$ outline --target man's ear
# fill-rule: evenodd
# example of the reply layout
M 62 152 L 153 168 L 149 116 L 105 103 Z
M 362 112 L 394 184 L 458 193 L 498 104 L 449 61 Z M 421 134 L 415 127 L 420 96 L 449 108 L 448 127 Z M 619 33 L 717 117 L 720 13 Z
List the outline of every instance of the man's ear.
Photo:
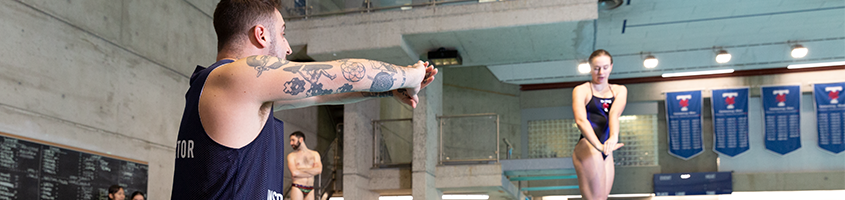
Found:
M 255 26 L 254 26 L 252 30 L 252 36 L 258 44 L 260 48 L 265 48 L 269 46 L 269 41 L 267 37 L 269 37 L 269 34 L 267 28 L 260 24 Z

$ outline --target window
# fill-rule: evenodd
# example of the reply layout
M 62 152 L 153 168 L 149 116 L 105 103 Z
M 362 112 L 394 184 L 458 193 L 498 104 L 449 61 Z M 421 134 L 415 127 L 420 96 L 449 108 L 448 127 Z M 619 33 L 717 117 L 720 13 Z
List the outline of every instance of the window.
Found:
M 626 145 L 614 152 L 614 158 L 616 166 L 648 166 L 657 165 L 657 114 L 652 115 L 624 115 L 620 117 L 620 131 L 619 142 Z M 558 119 L 554 120 L 544 120 L 528 121 L 529 151 L 529 158 L 539 158 L 572 157 L 572 151 L 580 138 L 580 131 L 575 123 L 574 119 Z

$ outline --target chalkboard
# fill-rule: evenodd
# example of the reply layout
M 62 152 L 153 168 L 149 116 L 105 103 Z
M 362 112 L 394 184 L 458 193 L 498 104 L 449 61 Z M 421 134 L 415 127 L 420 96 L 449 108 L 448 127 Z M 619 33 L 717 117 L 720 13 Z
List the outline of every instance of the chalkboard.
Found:
M 81 199 L 103 200 L 107 199 L 108 187 L 115 184 L 123 186 L 127 197 L 134 191 L 147 192 L 148 163 L 66 146 L 13 135 L 0 132 L 0 199 L 46 200 Z

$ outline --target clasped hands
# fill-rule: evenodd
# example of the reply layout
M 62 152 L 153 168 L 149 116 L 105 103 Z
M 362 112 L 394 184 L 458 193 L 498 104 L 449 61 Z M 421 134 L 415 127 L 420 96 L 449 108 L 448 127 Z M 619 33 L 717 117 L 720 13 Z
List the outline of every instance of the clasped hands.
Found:
M 413 81 L 409 87 L 393 90 L 393 96 L 398 100 L 415 108 L 419 102 L 418 93 L 424 88 L 433 82 L 435 76 L 439 71 L 433 67 L 435 66 L 429 64 L 429 62 L 418 61 L 418 62 L 411 66 L 407 66 L 409 74 L 408 76 L 409 80 L 420 80 L 418 81 Z

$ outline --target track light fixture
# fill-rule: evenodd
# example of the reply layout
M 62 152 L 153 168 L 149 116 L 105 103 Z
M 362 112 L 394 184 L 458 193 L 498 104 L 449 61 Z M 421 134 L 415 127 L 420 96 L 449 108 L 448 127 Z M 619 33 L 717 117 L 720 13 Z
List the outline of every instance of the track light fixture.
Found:
M 792 46 L 791 55 L 794 58 L 802 58 L 806 56 L 808 52 L 808 49 L 805 47 L 799 44 L 796 44 Z
M 460 55 L 457 50 L 448 50 L 443 47 L 441 47 L 436 50 L 428 52 L 428 58 L 434 66 L 439 67 L 439 66 L 462 65 L 462 60 Z
M 722 64 L 726 63 L 730 61 L 732 57 L 726 50 L 722 49 L 721 48 L 718 52 L 716 57 L 715 58 L 716 62 L 720 64 Z
M 646 68 L 650 69 L 655 68 L 658 64 L 658 59 L 654 56 L 650 54 L 648 54 L 645 58 L 643 62 L 643 66 Z
M 578 70 L 581 74 L 585 74 L 590 72 L 591 68 L 588 62 L 584 61 L 585 62 L 580 62 L 578 66 Z

